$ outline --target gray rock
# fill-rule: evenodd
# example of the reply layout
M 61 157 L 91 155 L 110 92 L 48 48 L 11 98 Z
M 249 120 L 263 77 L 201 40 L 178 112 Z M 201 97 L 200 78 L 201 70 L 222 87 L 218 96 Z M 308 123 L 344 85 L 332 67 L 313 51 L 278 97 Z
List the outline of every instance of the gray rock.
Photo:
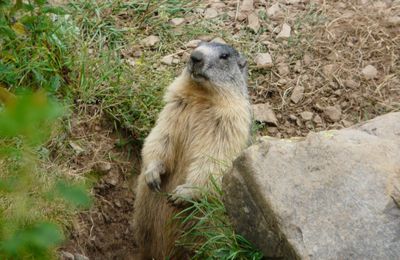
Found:
M 273 66 L 273 64 L 271 56 L 269 53 L 257 53 L 254 59 L 254 60 L 256 64 L 257 68 L 269 68 Z
M 218 11 L 216 9 L 212 8 L 208 8 L 205 10 L 204 17 L 206 19 L 212 19 L 217 17 L 218 15 Z
M 235 161 L 232 171 L 223 177 L 224 202 L 228 213 L 237 231 L 261 249 L 266 257 L 282 257 L 286 259 L 398 259 L 400 250 L 400 113 L 391 113 L 346 129 L 311 133 L 305 138 L 282 140 L 265 137 L 249 148 Z
M 270 106 L 269 104 L 256 104 L 252 106 L 254 118 L 254 119 L 260 122 L 265 122 L 276 126 L 278 125 L 278 121 L 274 112 Z
M 377 77 L 378 73 L 377 69 L 373 66 L 371 65 L 367 65 L 362 71 L 362 73 L 367 80 L 372 79 Z
M 86 256 L 79 254 L 75 254 L 74 256 L 74 260 L 88 260 L 90 259 Z
M 160 40 L 160 38 L 158 36 L 152 35 L 150 36 L 149 36 L 145 38 L 141 41 L 142 44 L 147 47 L 151 47 L 157 44 Z
M 341 117 L 341 109 L 339 107 L 333 106 L 329 106 L 323 109 L 323 110 L 325 114 L 330 121 L 335 122 L 339 121 Z
M 301 112 L 300 115 L 301 116 L 303 120 L 308 121 L 312 119 L 313 117 L 313 113 L 309 111 L 303 111 L 305 112 Z
M 170 20 L 170 23 L 174 26 L 178 26 L 184 23 L 185 21 L 185 19 L 183 18 L 174 18 Z
M 248 20 L 248 27 L 255 32 L 259 32 L 258 31 L 260 28 L 260 24 L 259 19 L 257 13 L 253 12 L 249 14 L 247 18 Z
M 63 260 L 74 260 L 74 255 L 70 253 L 65 251 L 61 251 L 60 255 L 60 259 Z
M 293 102 L 297 104 L 303 97 L 304 95 L 304 87 L 300 85 L 299 85 L 294 88 L 290 98 L 292 101 Z
M 283 40 L 285 40 L 289 38 L 291 34 L 291 27 L 286 23 L 285 22 L 282 26 L 282 28 L 280 32 L 277 36 L 276 38 L 279 40 L 285 39 Z

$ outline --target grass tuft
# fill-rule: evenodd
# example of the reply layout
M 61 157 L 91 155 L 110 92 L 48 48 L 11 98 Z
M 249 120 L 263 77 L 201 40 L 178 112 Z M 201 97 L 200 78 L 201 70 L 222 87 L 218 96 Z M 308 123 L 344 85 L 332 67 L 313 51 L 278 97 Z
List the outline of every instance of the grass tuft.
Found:
M 187 201 L 192 205 L 177 214 L 175 218 L 179 220 L 184 225 L 190 223 L 191 226 L 189 230 L 185 232 L 177 243 L 178 246 L 182 246 L 191 250 L 194 254 L 193 259 L 224 259 L 228 260 L 239 259 L 245 259 L 258 260 L 263 258 L 262 253 L 243 237 L 235 232 L 228 218 L 226 210 L 221 198 L 223 193 L 220 186 L 213 180 L 210 191 L 203 191 L 200 201 Z

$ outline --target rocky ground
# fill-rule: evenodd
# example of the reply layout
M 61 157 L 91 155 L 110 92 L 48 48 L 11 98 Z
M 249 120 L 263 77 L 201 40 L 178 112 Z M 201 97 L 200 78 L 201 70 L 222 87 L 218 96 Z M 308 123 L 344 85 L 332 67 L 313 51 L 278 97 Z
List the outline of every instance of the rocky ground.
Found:
M 400 110 L 400 0 L 370 1 L 366 0 L 354 1 L 283 0 L 227 1 L 211 0 L 193 4 L 183 16 L 176 17 L 168 21 L 177 32 L 184 26 L 196 28 L 197 24 L 212 23 L 220 29 L 194 38 L 190 41 L 181 43 L 178 38 L 175 48 L 161 57 L 154 71 L 155 75 L 173 67 L 177 74 L 183 66 L 192 48 L 201 40 L 226 41 L 245 53 L 249 62 L 250 95 L 253 103 L 258 135 L 269 135 L 282 138 L 306 135 L 311 131 L 346 127 L 388 112 Z M 74 153 L 69 155 L 71 159 L 69 165 L 71 172 L 94 169 L 102 175 L 94 176 L 95 186 L 93 193 L 96 199 L 94 205 L 90 210 L 79 215 L 72 231 L 70 240 L 61 250 L 67 259 L 76 254 L 94 259 L 130 259 L 135 250 L 131 227 L 134 195 L 134 177 L 139 167 L 139 148 L 119 148 L 118 144 L 130 139 L 129 134 L 115 132 L 95 106 L 79 113 L 79 119 L 71 122 L 74 126 L 70 132 Z M 135 66 L 143 50 L 150 50 L 157 53 L 161 38 L 150 33 L 133 46 L 127 46 L 121 51 L 127 63 Z M 125 14 L 121 14 L 121 25 L 125 22 Z M 159 13 L 155 11 L 150 14 L 156 17 Z

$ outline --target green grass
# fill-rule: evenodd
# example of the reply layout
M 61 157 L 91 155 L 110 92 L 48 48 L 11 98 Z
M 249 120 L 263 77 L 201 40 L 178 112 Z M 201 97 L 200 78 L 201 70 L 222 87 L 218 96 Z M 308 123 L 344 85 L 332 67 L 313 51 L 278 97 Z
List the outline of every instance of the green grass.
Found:
M 186 231 L 180 240 L 176 243 L 195 252 L 193 259 L 224 259 L 228 260 L 241 259 L 245 259 L 258 260 L 263 258 L 262 253 L 258 250 L 249 242 L 244 238 L 235 232 L 229 221 L 226 210 L 221 198 L 223 193 L 220 186 L 212 180 L 211 191 L 204 191 L 199 201 L 189 201 L 191 206 L 179 213 L 176 217 L 182 224 L 193 223 L 190 229 Z

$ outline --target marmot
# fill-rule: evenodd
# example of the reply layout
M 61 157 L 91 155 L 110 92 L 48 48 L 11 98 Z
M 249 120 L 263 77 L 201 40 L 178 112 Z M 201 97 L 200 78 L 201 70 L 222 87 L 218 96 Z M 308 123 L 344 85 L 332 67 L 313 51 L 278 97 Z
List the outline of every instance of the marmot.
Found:
M 165 105 L 159 116 L 155 126 L 145 140 L 142 152 L 142 169 L 138 181 L 137 191 L 134 209 L 134 227 L 135 237 L 141 254 L 140 259 L 183 259 L 187 258 L 182 249 L 176 248 L 175 243 L 179 237 L 180 227 L 178 223 L 173 223 L 173 217 L 180 211 L 176 206 L 184 202 L 183 198 L 195 200 L 200 194 L 198 187 L 207 187 L 211 174 L 220 182 L 223 173 L 246 146 L 250 137 L 251 113 L 247 87 L 247 70 L 246 59 L 233 48 L 227 45 L 218 43 L 201 43 L 191 54 L 187 66 L 168 88 L 164 97 Z

